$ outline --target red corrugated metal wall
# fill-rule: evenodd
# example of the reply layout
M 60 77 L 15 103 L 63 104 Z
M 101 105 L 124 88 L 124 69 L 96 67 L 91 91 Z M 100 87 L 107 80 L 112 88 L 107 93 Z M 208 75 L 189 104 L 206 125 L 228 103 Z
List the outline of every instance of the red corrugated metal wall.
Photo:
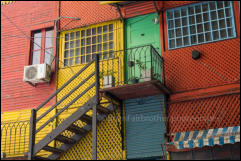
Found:
M 7 5 L 1 6 L 1 10 L 12 22 L 18 26 L 19 30 L 1 14 L 1 112 L 23 109 L 33 108 L 37 106 L 47 98 L 55 89 L 55 84 L 56 80 L 54 75 L 51 84 L 40 84 L 35 88 L 24 82 L 23 83 L 23 78 L 24 66 L 28 64 L 30 44 L 30 40 L 25 37 L 22 32 L 29 36 L 32 30 L 53 26 L 54 25 L 53 21 L 47 22 L 46 21 L 52 20 L 56 19 L 57 15 L 57 2 L 51 1 L 40 2 L 36 1 L 19 1 Z M 50 102 L 51 104 L 54 102 Z
M 71 19 L 67 19 L 65 18 L 61 19 L 61 23 L 60 28 L 63 30 L 65 30 L 73 28 L 85 26 L 111 20 L 117 19 L 119 18 L 119 14 L 117 10 L 113 7 L 109 5 L 100 5 L 100 1 L 61 1 L 60 4 L 60 16 L 77 17 L 78 17 L 82 20 L 72 21 L 70 24 Z
M 185 92 L 194 91 L 200 89 L 207 89 L 213 87 L 221 86 L 234 83 L 240 84 L 240 21 L 238 3 L 234 1 L 234 9 L 237 38 L 221 41 L 177 49 L 169 51 L 167 41 L 166 15 L 164 13 L 164 30 L 163 53 L 165 69 L 165 81 L 166 85 L 173 93 L 183 95 L 185 96 Z M 227 95 L 202 99 L 191 100 L 179 103 L 173 103 L 168 105 L 169 125 L 169 133 L 187 131 L 207 129 L 240 125 L 240 92 L 239 94 Z M 202 55 L 201 59 L 197 60 L 192 60 L 191 52 L 196 49 L 200 51 Z M 173 8 L 171 2 L 167 2 L 166 6 Z
M 169 116 L 168 120 L 169 122 L 169 133 L 188 131 L 208 129 L 219 128 L 223 127 L 236 126 L 240 126 L 240 94 L 233 94 L 233 95 L 213 97 L 209 98 L 190 101 L 181 103 L 169 104 L 168 110 Z
M 173 92 L 179 92 L 202 88 L 204 88 L 221 85 L 228 84 L 240 81 L 240 35 L 239 12 L 237 12 L 237 7 L 235 2 L 235 7 L 237 38 L 228 40 L 221 41 L 188 47 L 172 50 L 168 50 L 167 37 L 167 32 L 165 32 L 165 51 L 163 56 L 165 61 L 165 78 L 166 86 Z M 191 52 L 196 49 L 200 51 L 202 54 L 201 60 L 193 60 L 191 56 Z M 164 19 L 165 26 L 164 30 L 166 31 L 166 19 Z

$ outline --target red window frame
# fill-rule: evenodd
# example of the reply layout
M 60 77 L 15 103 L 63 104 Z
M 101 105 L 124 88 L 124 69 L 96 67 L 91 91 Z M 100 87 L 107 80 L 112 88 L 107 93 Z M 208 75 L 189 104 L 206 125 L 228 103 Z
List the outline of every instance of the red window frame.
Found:
M 31 40 L 30 60 L 29 63 L 31 66 L 33 63 L 33 57 L 34 51 L 39 51 L 40 51 L 40 64 L 46 63 L 45 62 L 45 51 L 48 49 L 52 49 L 52 56 L 53 54 L 54 44 L 54 40 L 52 37 L 53 41 L 52 39 L 52 45 L 50 47 L 46 47 L 46 32 L 52 30 L 53 35 L 54 33 L 54 28 L 52 27 L 48 28 L 44 28 L 39 30 L 32 31 L 31 34 L 32 39 Z M 41 33 L 41 37 L 40 35 L 41 41 L 40 39 L 41 44 L 38 44 L 41 46 L 40 49 L 36 49 L 36 50 L 34 48 L 35 43 L 34 42 L 34 34 L 36 33 Z

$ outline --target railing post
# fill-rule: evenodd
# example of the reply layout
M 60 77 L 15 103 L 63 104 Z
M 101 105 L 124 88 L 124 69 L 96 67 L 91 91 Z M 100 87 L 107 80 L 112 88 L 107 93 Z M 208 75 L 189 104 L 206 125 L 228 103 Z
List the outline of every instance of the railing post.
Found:
M 99 77 L 99 56 L 97 53 L 95 56 L 95 73 L 96 89 L 96 105 L 94 106 L 93 107 L 92 125 L 92 160 L 97 160 L 97 107 L 99 104 L 99 90 L 100 86 Z
M 29 137 L 29 147 L 28 156 L 28 160 L 32 160 L 34 159 L 33 155 L 34 151 L 35 140 L 36 124 L 36 110 L 34 109 L 32 109 L 31 112 L 30 124 Z
M 150 70 L 151 74 L 151 80 L 153 80 L 154 69 L 153 62 L 153 58 L 152 54 L 153 56 L 152 50 L 153 52 L 152 45 L 150 45 L 150 49 L 151 59 L 151 72 Z

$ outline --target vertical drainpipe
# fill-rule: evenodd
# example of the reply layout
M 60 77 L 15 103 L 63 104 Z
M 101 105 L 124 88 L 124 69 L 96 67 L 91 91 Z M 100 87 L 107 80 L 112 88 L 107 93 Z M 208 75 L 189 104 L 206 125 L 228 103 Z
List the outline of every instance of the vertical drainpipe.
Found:
M 60 1 L 58 1 L 57 12 L 57 18 L 54 22 L 55 26 L 54 26 L 56 31 L 55 38 L 55 70 L 56 76 L 55 74 L 56 80 L 56 91 L 58 87 L 57 88 L 58 84 L 58 60 L 57 62 L 58 58 L 58 44 L 59 38 L 58 40 L 59 33 L 58 35 L 59 30 L 58 32 L 59 27 L 59 23 L 58 23 L 60 19 Z M 56 118 L 55 127 L 57 127 L 58 123 L 58 117 Z M 54 147 L 57 147 L 57 143 L 55 140 L 54 145 Z M 56 107 L 55 111 L 55 115 L 58 112 Z M 57 103 L 57 97 L 56 95 L 55 100 Z

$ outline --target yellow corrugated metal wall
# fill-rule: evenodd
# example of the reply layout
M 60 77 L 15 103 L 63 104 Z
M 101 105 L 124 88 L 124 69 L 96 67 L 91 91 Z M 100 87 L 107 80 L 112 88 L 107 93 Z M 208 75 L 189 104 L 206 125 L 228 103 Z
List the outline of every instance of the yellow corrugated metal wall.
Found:
M 22 110 L 7 112 L 1 113 L 1 152 L 7 153 L 6 154 L 6 156 L 9 157 L 23 156 L 25 152 L 29 151 L 28 150 L 29 138 L 29 122 L 31 115 L 31 109 L 25 109 L 27 110 Z M 55 126 L 56 122 L 54 120 L 50 125 L 46 127 L 42 130 L 36 135 L 36 142 L 37 142 L 43 138 L 46 134 L 50 133 Z M 55 111 L 53 111 L 49 114 L 43 119 L 39 123 L 42 124 L 54 115 Z M 45 112 L 49 107 L 47 107 L 42 109 L 38 112 L 38 116 L 39 116 Z M 38 155 L 47 156 L 49 155 L 49 153 L 45 151 L 40 153 Z M 37 124 L 37 128 L 39 128 L 39 124 Z
M 123 23 L 119 20 L 115 20 L 80 28 L 61 32 L 60 37 L 60 49 L 59 56 L 60 60 L 59 64 L 58 77 L 57 87 L 59 88 L 76 73 L 87 64 L 85 63 L 72 63 L 68 65 L 71 67 L 67 67 L 63 64 L 66 63 L 66 57 L 64 55 L 66 51 L 66 44 L 71 45 L 71 40 L 67 39 L 66 40 L 66 36 L 71 36 L 71 33 L 86 31 L 90 29 L 101 27 L 113 24 L 113 33 L 114 51 L 118 51 L 123 50 Z M 120 128 L 121 125 L 120 112 L 118 109 L 115 113 L 111 114 L 103 121 L 98 125 L 98 159 L 122 159 L 123 154 L 122 147 L 122 140 Z M 63 160 L 73 160 L 79 159 L 84 160 L 91 159 L 91 155 L 92 149 L 91 150 L 92 141 L 91 132 L 83 138 L 79 143 L 65 153 L 63 155 L 60 159 Z M 100 62 L 100 71 L 104 71 L 104 73 L 108 73 L 108 68 L 114 69 L 114 77 L 118 78 L 119 83 L 124 81 L 123 64 L 124 66 L 123 59 L 123 51 L 119 52 L 114 52 L 115 54 L 119 54 L 118 59 L 113 59 L 113 63 L 109 64 L 107 59 L 103 58 Z M 72 105 L 69 110 L 60 115 L 58 122 L 59 123 L 63 120 L 71 115 L 76 109 L 80 107 L 95 95 L 95 89 L 93 88 L 83 96 Z M 78 78 L 68 85 L 68 88 L 67 88 L 58 94 L 57 99 L 58 101 L 62 98 L 72 89 L 78 84 L 92 73 L 95 69 L 94 64 L 92 64 L 87 70 L 80 74 Z M 58 110 L 62 108 L 80 93 L 86 89 L 91 84 L 95 81 L 94 76 L 82 86 L 67 99 L 66 99 L 62 105 L 58 107 Z M 70 57 L 67 61 L 71 61 L 71 58 L 75 61 L 77 57 L 76 56 Z M 100 79 L 101 88 L 103 88 L 102 84 L 104 83 Z M 81 127 L 84 124 L 80 121 L 78 121 Z M 72 41 L 78 41 L 75 36 Z M 74 46 L 72 50 L 76 50 L 76 46 Z M 103 40 L 104 33 L 102 33 L 102 38 Z M 93 41 L 93 37 L 91 36 L 91 41 Z M 92 111 L 87 114 L 91 115 Z M 91 52 L 91 54 L 95 54 L 95 52 Z M 82 46 L 87 47 L 86 44 Z M 68 136 L 72 134 L 66 134 Z

